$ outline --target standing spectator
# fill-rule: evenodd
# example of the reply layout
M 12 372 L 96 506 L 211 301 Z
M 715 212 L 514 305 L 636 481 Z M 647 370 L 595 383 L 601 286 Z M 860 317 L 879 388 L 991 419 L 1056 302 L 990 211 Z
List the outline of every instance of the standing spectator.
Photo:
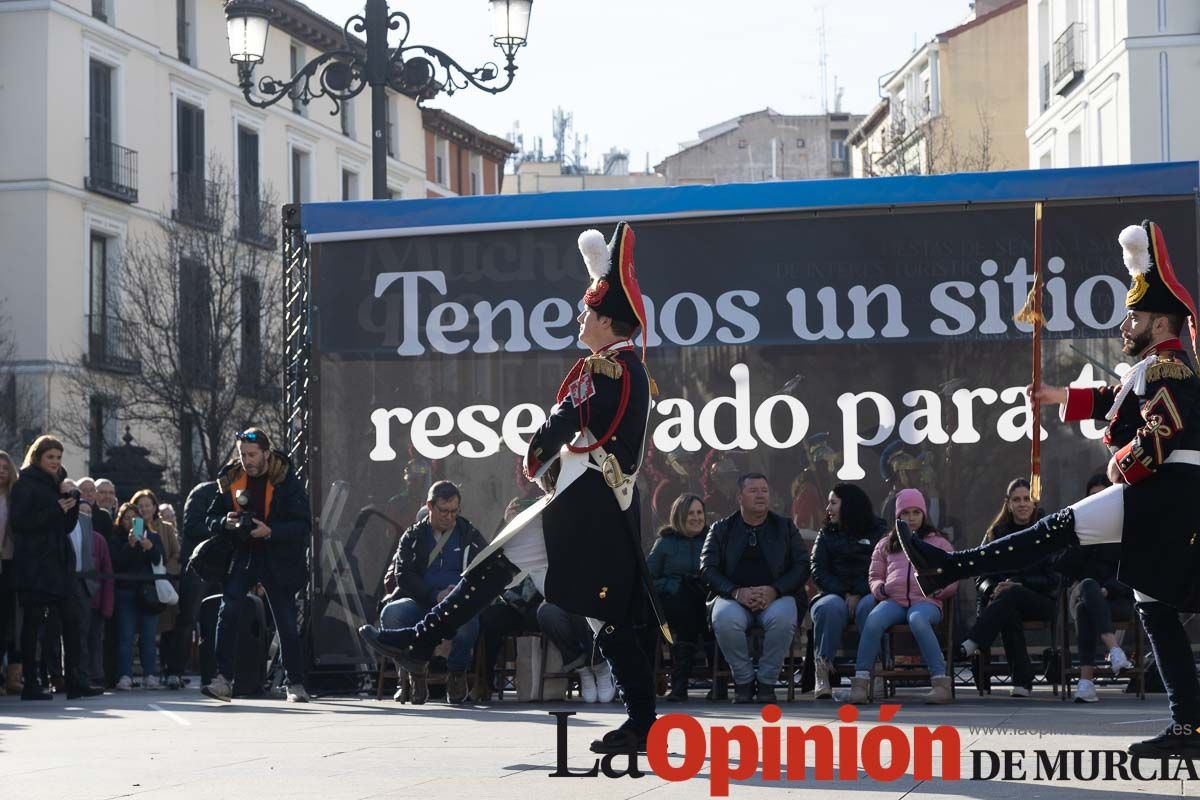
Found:
M 1132 664 L 1117 642 L 1113 620 L 1130 620 L 1133 613 L 1133 591 L 1117 579 L 1122 546 L 1119 542 L 1095 545 L 1071 547 L 1059 554 L 1054 561 L 1055 568 L 1069 584 L 1069 604 L 1076 627 L 1080 667 L 1080 679 L 1077 685 L 1075 703 L 1093 703 L 1099 700 L 1094 681 L 1097 641 L 1102 642 L 1108 651 L 1108 661 L 1115 677 Z M 1096 474 L 1087 482 L 1086 495 L 1090 496 L 1112 485 L 1104 474 Z
M 90 617 L 88 626 L 86 646 L 87 660 L 83 666 L 93 687 L 103 688 L 106 683 L 104 660 L 106 629 L 114 614 L 115 598 L 115 581 L 111 578 L 98 578 L 99 589 L 91 595 L 88 611 Z M 112 575 L 113 570 L 107 538 L 94 529 L 95 516 L 93 518 L 93 548 L 92 553 L 94 569 L 99 574 Z M 93 513 L 107 515 L 102 509 L 94 508 Z
M 703 542 L 701 558 L 701 575 L 716 597 L 712 612 L 712 629 L 735 680 L 735 703 L 776 703 L 774 688 L 793 638 L 800 611 L 800 597 L 809 573 L 809 553 L 793 521 L 770 510 L 770 490 L 766 475 L 751 472 L 737 479 L 739 511 L 715 523 Z M 756 675 L 750 655 L 746 633 L 755 622 L 764 629 L 763 645 Z
M 181 574 L 178 609 L 175 626 L 176 632 L 164 654 L 164 667 L 168 676 L 185 674 L 191 650 L 191 645 L 203 599 L 211 594 L 222 592 L 218 582 L 211 584 L 187 568 L 195 547 L 210 536 L 206 522 L 206 514 L 219 492 L 218 482 L 208 481 L 196 485 L 189 493 L 184 503 L 183 522 L 180 532 L 180 568 Z
M 51 609 L 61 616 L 67 680 L 76 682 L 80 673 L 80 625 L 75 573 L 75 558 L 68 536 L 75 527 L 79 511 L 77 496 L 63 496 L 59 487 L 67 475 L 61 465 L 64 445 L 52 435 L 41 435 L 28 449 L 23 466 L 10 494 L 9 514 L 16 543 L 17 583 L 23 614 L 21 642 L 25 681 L 21 697 L 25 700 L 50 700 L 53 696 L 39 687 L 35 667 L 38 637 Z M 72 682 L 66 688 L 69 700 L 95 694 Z
M 1010 574 L 993 574 L 977 579 L 977 617 L 966 638 L 957 650 L 957 657 L 965 660 L 973 657 L 978 652 L 981 658 L 990 658 L 990 647 L 997 634 L 1001 636 L 1006 656 L 1011 669 L 1012 697 L 1028 697 L 1032 695 L 1034 672 L 1027 650 L 1023 622 L 1036 620 L 1051 621 L 1055 612 L 1055 595 L 1060 579 L 1053 569 L 1051 559 L 1043 559 L 1018 572 Z M 983 539 L 983 544 L 1027 528 L 1045 514 L 1031 499 L 1029 481 L 1018 477 L 1008 484 L 1003 506 Z
M 449 481 L 438 481 L 429 488 L 426 503 L 428 518 L 412 526 L 401 535 L 389 574 L 397 586 L 385 599 L 380 618 L 382 627 L 388 629 L 410 627 L 421 619 L 457 585 L 465 568 L 487 544 L 481 533 L 464 517 L 460 517 L 461 493 L 457 486 Z M 452 639 L 451 651 L 447 659 L 447 701 L 453 704 L 465 702 L 467 696 L 466 671 L 471 663 L 471 656 L 479 631 L 478 616 L 459 627 Z M 428 696 L 423 676 L 413 675 L 413 703 L 421 703 Z
M 670 524 L 662 528 L 647 558 L 647 567 L 675 640 L 671 648 L 672 665 L 669 701 L 687 700 L 688 681 L 697 656 L 702 653 L 702 639 L 705 623 L 707 589 L 700 578 L 700 555 L 707 530 L 706 509 L 699 495 L 685 493 L 674 501 L 670 510 Z
M 0 657 L 6 656 L 8 661 L 5 683 L 0 686 L 0 695 L 19 692 L 21 688 L 21 667 L 16 641 L 16 619 L 17 603 L 16 570 L 13 556 L 15 546 L 10 517 L 10 494 L 18 473 L 15 463 L 6 451 L 0 450 Z
M 161 503 L 158 507 L 159 517 L 164 521 L 177 528 L 178 528 L 176 513 L 174 507 L 168 503 Z
M 855 484 L 839 483 L 829 493 L 825 522 L 814 543 L 812 551 L 812 573 L 817 592 L 811 607 L 815 645 L 814 674 L 814 698 L 819 699 L 833 698 L 830 679 L 833 663 L 849 619 L 853 618 L 861 636 L 868 615 L 876 603 L 868 583 L 870 562 L 876 544 L 886 531 L 885 522 L 875 516 L 871 502 L 865 492 Z
M 848 702 L 859 705 L 868 702 L 872 668 L 879 653 L 883 636 L 890 627 L 907 622 L 931 676 L 931 690 L 925 697 L 925 703 L 947 704 L 953 702 L 951 682 L 935 629 L 942 619 L 943 601 L 957 590 L 956 583 L 928 598 L 923 594 L 914 578 L 912 566 L 902 550 L 895 531 L 877 543 L 873 551 L 868 578 L 871 595 L 876 601 L 861 630 L 854 676 Z M 895 494 L 894 502 L 899 518 L 926 541 L 948 552 L 953 549 L 951 543 L 940 535 L 927 520 L 925 498 L 919 490 L 904 487 Z
M 261 582 L 267 596 L 280 642 L 288 702 L 308 702 L 310 698 L 304 686 L 305 659 L 299 634 L 296 596 L 308 580 L 306 555 L 311 537 L 311 515 L 309 499 L 284 452 L 273 450 L 265 432 L 254 427 L 237 434 L 238 458 L 225 466 L 218 477 L 219 491 L 207 515 L 210 534 L 233 536 L 236 543 L 218 615 L 215 647 L 218 673 L 202 690 L 205 695 L 224 702 L 230 701 L 237 653 L 238 622 L 248 592 Z M 243 514 L 248 514 L 249 525 L 243 524 Z
M 111 480 L 104 478 L 95 478 L 96 502 L 98 507 L 104 509 L 115 522 L 119 508 L 121 504 L 117 497 L 116 493 L 115 486 Z
M 153 564 L 162 562 L 165 555 L 160 535 L 147 526 L 143 528 L 140 537 L 136 532 L 137 507 L 132 503 L 125 503 L 119 509 L 116 531 L 125 535 L 124 541 L 113 546 L 110 553 L 116 574 L 132 576 L 116 582 L 115 611 L 117 630 L 117 669 L 119 677 L 116 687 L 119 692 L 132 690 L 132 662 L 134 637 L 138 638 L 144 688 L 153 690 L 160 687 L 157 672 L 156 637 L 158 624 L 158 610 L 147 607 L 141 599 L 142 588 L 147 583 L 137 577 L 153 575 Z
M 134 505 L 146 528 L 158 534 L 162 544 L 166 575 L 178 577 L 180 573 L 181 544 L 174 523 L 161 517 L 161 507 L 172 508 L 167 504 L 159 504 L 156 496 L 150 489 L 143 489 L 134 494 L 130 501 Z M 177 666 L 169 655 L 175 651 L 176 622 L 178 614 L 178 606 L 171 606 L 158 613 L 157 630 L 161 640 L 162 663 L 167 669 L 165 684 L 168 689 L 175 690 L 181 688 L 181 674 L 170 671 L 170 666 Z
M 78 603 L 80 646 L 79 675 L 71 679 L 79 686 L 88 687 L 95 683 L 103 683 L 103 673 L 90 674 L 92 653 L 89 647 L 92 636 L 91 626 L 93 603 L 102 599 L 103 585 L 97 576 L 96 541 L 97 536 L 92 527 L 91 507 L 87 499 L 74 481 L 67 479 L 61 483 L 60 491 L 70 494 L 73 490 L 79 492 L 79 512 L 75 526 L 69 535 L 75 561 L 76 596 Z M 46 629 L 52 632 L 43 647 L 45 660 L 54 662 L 55 668 L 59 664 L 61 653 L 59 642 L 61 632 L 56 616 Z

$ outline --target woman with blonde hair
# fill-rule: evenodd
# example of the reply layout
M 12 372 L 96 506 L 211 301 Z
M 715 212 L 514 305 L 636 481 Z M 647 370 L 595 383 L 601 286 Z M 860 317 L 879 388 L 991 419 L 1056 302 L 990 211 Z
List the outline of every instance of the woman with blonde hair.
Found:
M 15 462 L 6 451 L 0 450 L 0 657 L 7 656 L 8 662 L 6 683 L 0 685 L 0 695 L 19 692 L 21 688 L 21 667 L 19 661 L 19 652 L 14 641 L 17 603 L 16 575 L 14 557 L 14 545 L 9 512 L 9 499 L 12 487 L 17 478 L 18 472 Z
M 676 641 L 672 648 L 671 688 L 667 698 L 670 702 L 687 700 L 688 680 L 697 657 L 702 651 L 701 637 L 705 628 L 706 598 L 707 590 L 700 579 L 700 552 L 708 529 L 704 501 L 696 494 L 684 493 L 673 502 L 670 513 L 670 524 L 659 530 L 658 537 L 647 558 L 647 567 Z

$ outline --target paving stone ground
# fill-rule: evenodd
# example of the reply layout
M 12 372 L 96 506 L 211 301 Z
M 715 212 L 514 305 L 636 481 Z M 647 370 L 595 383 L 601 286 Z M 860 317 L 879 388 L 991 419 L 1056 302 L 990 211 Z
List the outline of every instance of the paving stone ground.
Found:
M 192 690 L 111 694 L 85 701 L 36 703 L 0 697 L 0 795 L 28 800 L 99 800 L 111 798 L 223 798 L 353 800 L 369 798 L 537 799 L 554 797 L 662 799 L 710 796 L 710 763 L 706 760 L 693 779 L 674 783 L 653 775 L 642 759 L 643 778 L 550 779 L 556 760 L 555 710 L 577 711 L 568 730 L 570 767 L 581 771 L 593 763 L 586 749 L 590 739 L 622 720 L 620 709 L 571 702 L 534 705 L 509 702 L 455 709 L 435 702 L 418 707 L 360 697 L 328 697 L 303 706 L 266 698 L 218 704 Z M 1047 691 L 1028 701 L 960 690 L 960 702 L 950 707 L 926 707 L 915 703 L 917 693 L 900 692 L 901 710 L 892 722 L 911 737 L 913 726 L 954 725 L 960 732 L 964 778 L 971 774 L 971 750 L 1025 750 L 1025 769 L 1033 775 L 1037 750 L 1121 750 L 1131 740 L 1156 733 L 1166 722 L 1165 702 L 1160 694 L 1144 701 L 1104 688 L 1101 703 L 1085 706 L 1061 703 Z M 766 780 L 760 775 L 732 784 L 729 797 L 804 797 L 852 800 L 936 798 L 1046 798 L 1053 800 L 1200 796 L 1200 782 L 1186 777 L 1152 781 L 916 780 L 910 770 L 892 783 L 873 781 L 860 768 L 854 781 Z M 755 706 L 711 705 L 699 699 L 668 709 L 692 714 L 706 730 L 739 724 L 768 729 Z M 836 703 L 804 701 L 782 705 L 782 726 L 828 725 L 841 730 Z M 864 707 L 858 733 L 862 737 L 877 718 L 877 708 Z M 682 753 L 682 735 L 671 736 L 671 751 Z

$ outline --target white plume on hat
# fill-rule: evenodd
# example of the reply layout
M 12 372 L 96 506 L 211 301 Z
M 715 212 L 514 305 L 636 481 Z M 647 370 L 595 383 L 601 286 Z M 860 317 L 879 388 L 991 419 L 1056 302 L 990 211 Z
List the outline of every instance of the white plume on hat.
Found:
M 1139 225 L 1130 225 L 1123 229 L 1119 235 L 1118 239 L 1123 251 L 1123 257 L 1124 263 L 1131 276 L 1148 274 L 1150 267 L 1149 242 L 1148 236 L 1144 228 Z
M 605 278 L 611 270 L 611 264 L 608 246 L 602 233 L 594 229 L 589 229 L 581 233 L 578 240 L 578 246 L 584 260 L 589 273 L 597 280 Z

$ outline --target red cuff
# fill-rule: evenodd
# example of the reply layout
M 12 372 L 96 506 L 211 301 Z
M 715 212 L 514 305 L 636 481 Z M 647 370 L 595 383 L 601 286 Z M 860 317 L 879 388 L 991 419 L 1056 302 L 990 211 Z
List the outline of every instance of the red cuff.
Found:
M 1068 396 L 1063 408 L 1061 417 L 1063 422 L 1072 422 L 1093 419 L 1094 391 L 1089 388 L 1067 387 Z
M 1152 470 L 1140 459 L 1135 454 L 1136 439 L 1116 452 L 1114 458 L 1119 469 L 1127 484 L 1133 485 L 1143 480 L 1153 474 Z

